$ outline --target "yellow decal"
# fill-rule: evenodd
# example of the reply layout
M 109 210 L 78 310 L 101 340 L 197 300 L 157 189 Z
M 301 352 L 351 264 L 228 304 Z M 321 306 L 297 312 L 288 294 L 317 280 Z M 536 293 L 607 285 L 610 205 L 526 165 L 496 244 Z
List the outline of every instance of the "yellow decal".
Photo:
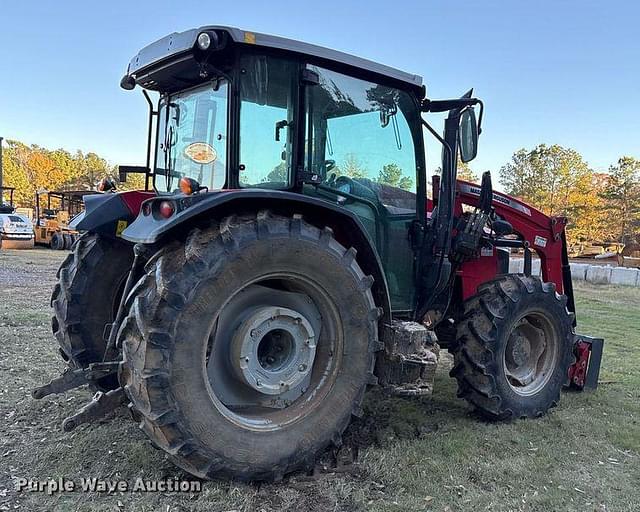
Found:
M 122 232 L 124 231 L 128 224 L 127 221 L 123 220 L 118 220 L 116 230 L 116 236 L 121 236 Z
M 244 35 L 244 42 L 248 44 L 256 44 L 256 37 L 255 33 L 249 32 L 245 32 Z
M 198 164 L 209 164 L 213 162 L 217 159 L 217 152 L 211 145 L 201 142 L 197 142 L 191 144 L 185 148 L 184 152 L 186 157 Z

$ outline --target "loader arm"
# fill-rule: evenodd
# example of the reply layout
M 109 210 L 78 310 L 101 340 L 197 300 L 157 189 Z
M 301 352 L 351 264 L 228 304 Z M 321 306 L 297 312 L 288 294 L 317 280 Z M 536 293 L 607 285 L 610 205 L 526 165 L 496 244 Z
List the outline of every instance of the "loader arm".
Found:
M 575 312 L 568 260 L 564 262 L 567 253 L 565 236 L 564 236 L 567 218 L 562 216 L 549 216 L 513 197 L 500 192 L 493 192 L 492 205 L 497 215 L 511 224 L 515 233 L 524 243 L 525 248 L 536 252 L 540 259 L 543 281 L 555 283 L 558 292 L 567 295 L 569 302 L 569 310 Z M 492 268 L 483 258 L 498 257 L 494 254 L 490 255 L 485 251 L 486 256 L 463 264 L 461 270 L 463 286 L 463 299 L 476 293 L 477 286 L 493 276 L 482 275 L 487 271 L 477 272 L 478 267 L 483 269 Z M 454 215 L 457 217 L 463 214 L 463 205 L 478 206 L 480 197 L 480 187 L 475 184 L 458 180 Z

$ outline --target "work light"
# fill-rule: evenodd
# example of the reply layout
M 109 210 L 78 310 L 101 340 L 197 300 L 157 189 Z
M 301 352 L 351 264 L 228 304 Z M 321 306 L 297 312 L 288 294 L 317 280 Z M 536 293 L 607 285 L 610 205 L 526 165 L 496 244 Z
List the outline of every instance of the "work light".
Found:
M 210 35 L 206 32 L 203 32 L 198 35 L 197 40 L 198 47 L 203 51 L 209 49 L 209 48 L 211 44 L 211 39 Z

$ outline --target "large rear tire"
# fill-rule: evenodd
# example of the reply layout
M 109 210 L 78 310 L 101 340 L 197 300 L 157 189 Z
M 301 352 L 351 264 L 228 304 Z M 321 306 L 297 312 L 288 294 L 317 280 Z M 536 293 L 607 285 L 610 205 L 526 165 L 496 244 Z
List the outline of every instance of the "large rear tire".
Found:
M 96 234 L 87 233 L 79 238 L 72 253 L 64 260 L 57 273 L 58 281 L 52 293 L 51 302 L 53 309 L 52 330 L 60 346 L 61 355 L 72 367 L 83 368 L 96 361 L 102 361 L 106 346 L 104 332 L 106 324 L 112 323 L 115 317 L 126 278 L 133 260 L 133 253 L 131 245 L 118 240 L 106 238 Z
M 463 316 L 457 327 L 457 341 L 451 349 L 454 356 L 454 366 L 450 374 L 458 380 L 458 396 L 467 400 L 480 413 L 491 420 L 541 416 L 558 403 L 561 389 L 568 377 L 568 369 L 573 361 L 573 341 L 572 314 L 567 311 L 567 296 L 557 294 L 553 283 L 543 283 L 539 278 L 511 274 L 482 285 L 475 296 L 465 301 Z
M 137 285 L 137 294 L 118 334 L 124 356 L 120 379 L 140 419 L 140 427 L 178 466 L 201 478 L 224 475 L 243 480 L 278 480 L 291 471 L 313 465 L 316 455 L 331 443 L 338 445 L 353 413 L 358 416 L 366 385 L 373 382 L 374 352 L 380 348 L 377 338 L 377 320 L 380 314 L 371 295 L 372 278 L 363 274 L 355 259 L 355 249 L 346 249 L 335 240 L 330 229 L 320 230 L 297 217 L 289 218 L 262 212 L 247 217 L 230 216 L 211 228 L 192 230 L 184 244 L 177 242 L 161 250 L 147 265 L 146 274 Z

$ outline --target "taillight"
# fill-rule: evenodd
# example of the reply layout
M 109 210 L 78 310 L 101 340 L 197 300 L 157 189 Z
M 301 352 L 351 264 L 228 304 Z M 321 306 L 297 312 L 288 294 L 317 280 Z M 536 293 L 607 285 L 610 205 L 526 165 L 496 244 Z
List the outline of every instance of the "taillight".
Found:
M 173 202 L 164 200 L 160 202 L 158 209 L 160 216 L 166 219 L 170 218 L 175 212 L 175 207 Z

